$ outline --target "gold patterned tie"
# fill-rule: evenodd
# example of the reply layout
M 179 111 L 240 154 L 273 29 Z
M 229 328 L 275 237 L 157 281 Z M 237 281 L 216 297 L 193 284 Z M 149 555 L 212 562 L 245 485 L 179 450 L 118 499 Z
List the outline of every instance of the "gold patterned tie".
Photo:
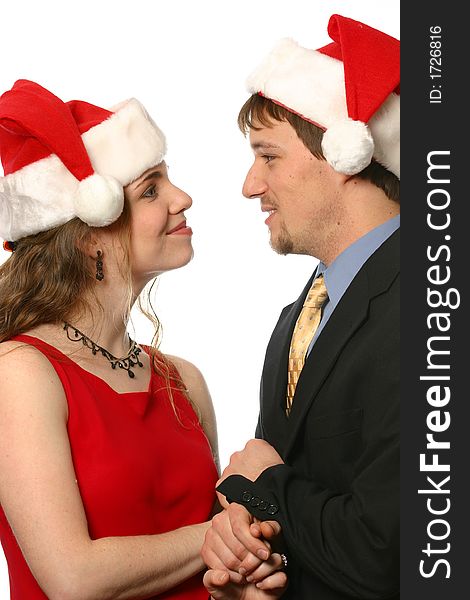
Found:
M 321 318 L 322 307 L 328 297 L 328 293 L 324 281 L 323 275 L 319 275 L 315 280 L 307 295 L 303 307 L 296 323 L 292 337 L 291 342 L 288 364 L 288 376 L 287 391 L 286 414 L 289 416 L 297 383 L 304 364 L 306 354 L 311 341 L 319 325 Z

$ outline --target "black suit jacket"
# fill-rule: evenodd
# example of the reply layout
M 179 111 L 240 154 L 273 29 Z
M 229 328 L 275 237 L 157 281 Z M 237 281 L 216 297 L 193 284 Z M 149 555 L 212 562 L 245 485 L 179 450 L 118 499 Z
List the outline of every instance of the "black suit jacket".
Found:
M 240 476 L 229 477 L 219 488 L 230 500 L 242 503 L 256 516 L 262 519 L 276 518 L 282 525 L 285 549 L 288 559 L 289 586 L 284 598 L 327 600 L 398 598 L 399 584 L 399 237 L 398 230 L 372 255 L 356 276 L 328 321 L 306 361 L 296 389 L 291 416 L 285 417 L 288 352 L 293 329 L 312 279 L 308 283 L 297 301 L 283 310 L 267 348 L 261 386 L 261 405 L 257 435 L 272 444 L 283 458 L 286 464 L 268 468 L 254 483 Z

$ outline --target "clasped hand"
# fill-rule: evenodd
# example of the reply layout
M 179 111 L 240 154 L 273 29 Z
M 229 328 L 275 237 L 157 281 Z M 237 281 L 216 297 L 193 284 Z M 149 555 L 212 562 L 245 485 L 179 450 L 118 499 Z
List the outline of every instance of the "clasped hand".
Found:
M 220 502 L 226 509 L 213 518 L 212 525 L 207 532 L 202 550 L 202 556 L 209 569 L 204 577 L 204 583 L 214 599 L 237 598 L 246 600 L 276 598 L 281 596 L 287 584 L 286 574 L 280 570 L 283 566 L 280 554 L 272 553 L 270 541 L 280 535 L 280 525 L 275 521 L 259 522 L 244 507 L 234 503 L 228 504 L 225 498 L 219 494 Z M 241 474 L 253 481 L 268 467 L 284 462 L 273 447 L 263 440 L 250 440 L 242 451 L 233 454 L 218 483 L 233 474 Z

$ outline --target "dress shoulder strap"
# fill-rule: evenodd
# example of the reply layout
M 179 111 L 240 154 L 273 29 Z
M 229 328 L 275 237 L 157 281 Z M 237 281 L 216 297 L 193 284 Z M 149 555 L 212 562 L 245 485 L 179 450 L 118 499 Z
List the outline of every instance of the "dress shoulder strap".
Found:
M 20 334 L 11 338 L 11 341 L 19 341 L 35 347 L 45 355 L 52 363 L 57 362 L 62 364 L 73 365 L 73 361 L 58 349 L 44 341 L 36 337 L 26 334 Z

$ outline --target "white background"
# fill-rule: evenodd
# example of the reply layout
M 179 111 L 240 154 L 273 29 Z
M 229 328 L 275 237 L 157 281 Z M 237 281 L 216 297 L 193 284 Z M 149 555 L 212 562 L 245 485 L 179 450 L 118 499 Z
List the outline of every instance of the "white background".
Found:
M 197 365 L 204 374 L 213 398 L 217 417 L 222 468 L 227 464 L 230 454 L 241 447 L 254 433 L 257 417 L 259 381 L 266 344 L 282 307 L 296 299 L 317 262 L 311 257 L 280 257 L 269 248 L 267 229 L 257 201 L 245 200 L 240 190 L 252 156 L 247 142 L 237 129 L 236 116 L 247 95 L 243 81 L 279 38 L 291 37 L 306 47 L 318 48 L 330 42 L 326 29 L 331 13 L 352 17 L 399 38 L 399 0 L 288 0 L 239 0 L 230 3 L 213 0 L 132 0 L 82 0 L 78 2 L 17 0 L 2 5 L 0 47 L 0 93 L 10 88 L 16 79 L 25 78 L 38 82 L 64 100 L 80 99 L 108 108 L 133 95 L 143 103 L 168 137 L 168 161 L 171 179 L 193 197 L 193 206 L 186 215 L 193 230 L 194 259 L 186 268 L 162 276 L 156 297 L 156 310 L 164 325 L 162 351 L 183 356 Z M 0 600 L 9 598 L 7 570 L 0 550 Z M 138 341 L 149 342 L 150 329 L 145 320 L 135 319 Z M 0 262 L 8 256 L 0 249 Z

